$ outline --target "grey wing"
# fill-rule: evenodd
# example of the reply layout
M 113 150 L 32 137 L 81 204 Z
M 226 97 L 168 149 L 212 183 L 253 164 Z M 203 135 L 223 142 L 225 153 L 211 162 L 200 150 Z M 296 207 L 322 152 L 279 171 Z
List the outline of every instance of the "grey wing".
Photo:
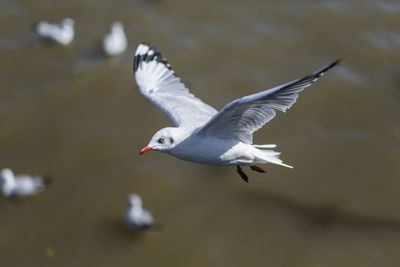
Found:
M 141 93 L 153 103 L 162 109 L 171 119 L 176 126 L 181 126 L 196 127 L 200 125 L 204 125 L 217 111 L 212 107 L 206 104 L 189 92 L 189 91 L 175 74 L 166 60 L 155 47 L 151 47 L 148 43 L 144 42 L 139 45 L 136 51 L 133 64 L 133 68 L 135 73 L 135 78 Z
M 20 195 L 21 196 L 26 195 L 30 195 L 35 194 L 39 192 L 44 189 L 45 186 L 43 181 L 42 178 L 36 177 L 32 177 L 28 175 L 20 175 L 15 178 L 16 185 L 16 195 Z
M 141 218 L 142 222 L 142 224 L 149 226 L 151 226 L 154 222 L 153 216 L 152 215 L 149 211 L 145 210 L 143 210 L 143 213 Z
M 295 103 L 299 93 L 305 88 L 309 86 L 314 82 L 328 70 L 338 64 L 341 60 L 336 60 L 330 64 L 302 78 L 277 87 L 238 99 L 228 104 L 221 110 L 204 126 L 198 132 L 199 135 L 206 135 L 213 136 L 224 139 L 236 139 L 244 143 L 252 144 L 252 134 L 275 117 L 276 114 L 275 109 L 284 112 Z

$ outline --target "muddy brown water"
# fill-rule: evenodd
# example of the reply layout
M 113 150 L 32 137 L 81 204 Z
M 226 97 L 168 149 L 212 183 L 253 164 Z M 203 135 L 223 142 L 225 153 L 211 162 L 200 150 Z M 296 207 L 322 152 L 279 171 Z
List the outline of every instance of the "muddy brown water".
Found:
M 358 266 L 400 266 L 400 250 L 400 1 L 299 1 L 289 0 L 274 2 L 251 0 L 245 2 L 164 0 L 156 1 L 40 1 L 0 1 L 0 168 L 9 167 L 19 173 L 50 174 L 54 182 L 47 192 L 35 198 L 16 202 L 0 198 L 0 266 Z M 132 74 L 132 59 L 136 45 L 146 39 L 158 47 L 193 93 L 218 109 L 232 100 L 300 77 L 340 57 L 343 63 L 301 94 L 296 104 L 285 114 L 279 113 L 275 119 L 255 134 L 255 143 L 277 144 L 283 160 L 295 169 L 266 165 L 267 175 L 248 171 L 251 183 L 245 184 L 231 167 L 204 166 L 186 162 L 155 152 L 139 157 L 138 152 L 158 129 L 172 124 L 168 117 L 139 93 Z M 127 195 L 133 192 L 141 194 L 145 205 L 162 225 L 161 230 L 139 235 L 128 231 L 121 222 Z M 30 31 L 31 23 L 40 20 L 58 21 L 69 16 L 76 21 L 76 39 L 68 48 L 45 44 Z M 114 20 L 124 22 L 130 47 L 123 55 L 108 60 L 98 53 L 100 41 Z

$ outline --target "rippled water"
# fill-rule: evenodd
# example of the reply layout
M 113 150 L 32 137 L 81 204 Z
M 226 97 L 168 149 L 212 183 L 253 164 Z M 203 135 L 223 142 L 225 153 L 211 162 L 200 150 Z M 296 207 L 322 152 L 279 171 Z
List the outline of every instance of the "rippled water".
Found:
M 154 1 L 21 1 L 0 1 L 0 124 L 0 168 L 9 167 L 20 173 L 51 174 L 55 184 L 46 192 L 36 198 L 15 202 L 0 198 L 0 266 L 399 266 L 400 218 L 398 189 L 400 185 L 400 1 L 298 1 L 288 0 L 271 3 L 255 0 L 245 2 L 164 0 Z M 285 114 L 281 113 L 255 135 L 255 143 L 276 143 L 285 162 L 296 167 L 292 170 L 267 164 L 268 174 L 249 172 L 250 184 L 243 183 L 232 167 L 216 167 L 193 164 L 157 153 L 149 153 L 139 159 L 137 152 L 159 128 L 172 125 L 168 117 L 138 93 L 132 73 L 132 57 L 137 44 L 145 39 L 157 45 L 192 92 L 218 109 L 233 99 L 298 78 L 340 57 L 343 63 L 302 93 L 296 104 Z M 143 196 L 145 205 L 163 225 L 162 230 L 140 235 L 129 232 L 121 223 L 127 195 L 133 191 Z M 30 25 L 39 20 L 57 21 L 68 16 L 76 20 L 76 41 L 66 48 L 43 43 L 31 32 Z M 98 53 L 100 42 L 114 19 L 124 22 L 130 48 L 119 58 L 105 59 Z

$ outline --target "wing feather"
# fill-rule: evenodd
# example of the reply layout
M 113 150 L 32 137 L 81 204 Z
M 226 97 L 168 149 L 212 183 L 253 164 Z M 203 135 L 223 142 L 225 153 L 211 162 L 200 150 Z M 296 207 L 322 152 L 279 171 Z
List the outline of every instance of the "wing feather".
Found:
M 201 135 L 211 135 L 225 139 L 236 139 L 242 142 L 252 144 L 252 134 L 275 117 L 277 109 L 284 112 L 295 103 L 299 93 L 314 82 L 328 70 L 338 64 L 341 60 L 336 60 L 330 64 L 302 78 L 259 93 L 253 94 L 236 100 L 228 104 L 221 110 L 204 126 L 197 133 Z
M 144 42 L 139 45 L 136 51 L 133 63 L 133 67 L 137 84 L 141 93 L 153 103 L 162 109 L 171 119 L 176 126 L 193 127 L 197 127 L 205 124 L 217 111 L 212 107 L 206 104 L 198 98 L 193 95 L 189 91 L 175 74 L 168 63 L 166 59 L 162 57 L 161 53 L 157 51 L 155 47 L 151 47 L 148 43 Z

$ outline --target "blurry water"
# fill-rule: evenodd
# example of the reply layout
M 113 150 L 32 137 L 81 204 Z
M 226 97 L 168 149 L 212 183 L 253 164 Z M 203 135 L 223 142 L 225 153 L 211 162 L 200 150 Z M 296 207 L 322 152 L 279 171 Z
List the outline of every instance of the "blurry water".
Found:
M 0 168 L 9 167 L 20 173 L 51 174 L 55 182 L 47 192 L 33 199 L 15 202 L 0 198 L 0 266 L 395 266 L 399 266 L 400 218 L 399 204 L 400 168 L 400 1 L 300 1 L 288 0 L 271 3 L 255 0 L 244 2 L 163 0 L 141 1 L 9 1 L 0 1 L 0 124 Z M 132 59 L 137 43 L 147 40 L 157 45 L 192 92 L 218 109 L 233 99 L 298 78 L 340 57 L 343 63 L 301 94 L 296 104 L 285 114 L 281 113 L 255 135 L 255 143 L 276 143 L 285 162 L 296 167 L 292 169 L 269 165 L 267 175 L 248 171 L 250 184 L 243 183 L 232 166 L 225 168 L 192 164 L 158 153 L 151 153 L 139 158 L 137 152 L 159 128 L 172 125 L 168 117 L 138 92 L 132 73 Z M 133 192 L 140 193 L 145 205 L 163 225 L 162 231 L 139 235 L 129 232 L 121 223 L 127 195 Z M 44 43 L 31 32 L 30 25 L 39 20 L 57 21 L 69 16 L 76 21 L 76 39 L 72 45 L 64 48 Z M 130 46 L 125 55 L 105 60 L 98 52 L 101 40 L 115 19 L 124 22 Z

